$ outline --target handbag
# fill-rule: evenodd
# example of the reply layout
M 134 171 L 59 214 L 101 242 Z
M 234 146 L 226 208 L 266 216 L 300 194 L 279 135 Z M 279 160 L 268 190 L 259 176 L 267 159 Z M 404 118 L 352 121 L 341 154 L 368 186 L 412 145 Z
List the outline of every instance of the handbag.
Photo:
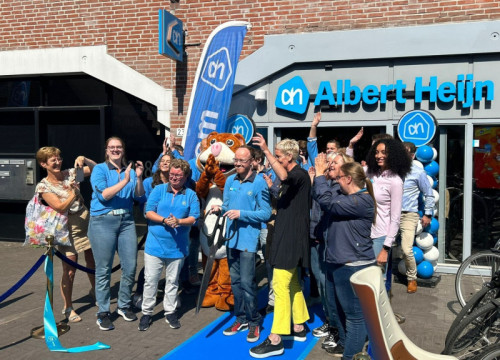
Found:
M 71 244 L 69 237 L 68 224 L 68 218 L 67 213 L 62 214 L 53 209 L 49 206 L 43 204 L 39 193 L 35 193 L 33 197 L 29 202 L 26 209 L 25 226 L 25 231 L 26 235 L 24 245 L 37 245 L 46 246 L 48 245 L 45 239 L 46 235 L 54 235 L 54 245 L 70 246 Z

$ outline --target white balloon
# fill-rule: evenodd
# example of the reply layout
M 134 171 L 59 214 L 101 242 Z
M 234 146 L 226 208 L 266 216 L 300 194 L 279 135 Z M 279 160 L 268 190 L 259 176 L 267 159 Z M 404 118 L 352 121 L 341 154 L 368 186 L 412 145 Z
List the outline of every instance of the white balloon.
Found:
M 434 246 L 428 250 L 424 252 L 424 259 L 430 262 L 437 261 L 437 260 L 439 257 L 439 250 Z
M 418 221 L 415 231 L 415 235 L 419 235 L 423 230 L 423 229 L 422 225 L 420 221 Z
M 433 187 L 434 181 L 434 179 L 429 175 L 427 175 L 427 178 L 429 181 L 430 186 Z
M 413 164 L 417 166 L 418 167 L 422 168 L 422 170 L 424 166 L 423 165 L 420 161 L 416 160 L 413 160 Z
M 423 232 L 416 236 L 416 242 L 417 246 L 423 250 L 424 252 L 432 248 L 434 243 L 434 241 L 433 237 L 430 233 L 426 232 Z
M 430 261 L 431 265 L 432 264 L 434 271 L 435 272 L 437 268 L 438 262 L 438 260 L 434 260 L 436 261 Z
M 433 190 L 434 198 L 435 200 L 435 204 L 437 204 L 439 200 L 439 194 L 434 188 Z
M 438 217 L 438 208 L 435 204 L 433 215 L 434 217 Z
M 433 152 L 433 155 L 432 160 L 436 160 L 438 155 L 438 153 L 436 149 L 434 148 L 432 148 Z
M 400 273 L 401 274 L 406 276 L 406 267 L 405 262 L 404 260 L 400 260 L 400 262 L 398 264 L 398 270 Z

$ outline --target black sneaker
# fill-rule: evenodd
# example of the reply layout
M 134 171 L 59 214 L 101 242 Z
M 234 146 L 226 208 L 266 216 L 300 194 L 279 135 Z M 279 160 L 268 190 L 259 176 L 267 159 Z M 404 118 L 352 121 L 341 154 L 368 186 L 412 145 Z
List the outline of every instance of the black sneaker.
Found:
M 232 325 L 223 331 L 223 334 L 227 336 L 230 336 L 242 331 L 244 331 L 248 329 L 248 323 L 240 323 L 240 322 L 236 320 Z
M 316 328 L 312 331 L 312 335 L 316 337 L 324 337 L 328 335 L 329 333 L 329 325 L 328 321 L 325 321 L 321 326 Z
M 336 328 L 329 328 L 329 332 L 327 336 L 323 341 L 321 347 L 324 349 L 331 347 L 331 348 L 336 347 L 339 340 L 339 336 L 338 331 Z
M 301 342 L 305 342 L 306 340 L 307 329 L 304 325 L 302 330 L 299 332 L 297 332 L 292 329 L 292 333 L 290 335 L 286 335 L 282 336 L 282 339 L 287 340 L 292 340 Z
M 251 357 L 258 358 L 264 358 L 272 356 L 279 355 L 283 354 L 284 350 L 284 346 L 282 341 L 275 345 L 273 345 L 270 339 L 266 338 L 264 342 L 257 346 L 250 349 L 249 352 Z
M 111 315 L 107 312 L 103 313 L 98 313 L 96 322 L 101 330 L 106 331 L 115 329 L 114 328 L 113 322 L 110 319 L 109 315 Z
M 117 311 L 118 315 L 122 316 L 124 319 L 125 320 L 130 322 L 133 321 L 137 320 L 137 316 L 136 315 L 131 309 L 132 308 L 122 308 L 124 309 L 118 308 Z
M 247 337 L 247 342 L 253 343 L 258 341 L 260 337 L 260 327 L 257 325 L 252 325 L 249 327 L 249 331 Z
M 139 331 L 144 331 L 148 330 L 152 322 L 152 318 L 151 315 L 143 315 L 140 320 L 140 322 L 138 328 Z
M 181 325 L 179 321 L 175 312 L 174 313 L 168 314 L 166 314 L 165 319 L 172 329 L 178 329 L 182 326 Z
M 328 347 L 325 349 L 327 353 L 328 353 L 334 357 L 336 357 L 343 358 L 344 348 L 342 345 L 338 344 L 334 347 Z

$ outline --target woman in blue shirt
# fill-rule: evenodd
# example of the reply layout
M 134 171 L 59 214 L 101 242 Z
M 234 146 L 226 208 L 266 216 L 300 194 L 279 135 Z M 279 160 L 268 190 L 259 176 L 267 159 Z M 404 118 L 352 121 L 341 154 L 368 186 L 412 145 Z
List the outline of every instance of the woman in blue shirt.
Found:
M 125 158 L 125 146 L 122 140 L 116 137 L 111 137 L 106 142 L 106 161 L 95 166 L 91 176 L 91 184 L 93 191 L 90 210 L 90 220 L 88 234 L 94 253 L 94 257 L 96 265 L 96 301 L 99 308 L 97 316 L 97 323 L 101 330 L 111 330 L 115 327 L 110 319 L 110 288 L 111 272 L 115 251 L 118 251 L 122 270 L 118 298 L 118 306 L 117 313 L 127 321 L 133 321 L 138 319 L 131 308 L 132 302 L 131 298 L 132 288 L 135 281 L 135 275 L 137 259 L 137 238 L 133 213 L 133 200 L 143 201 L 144 193 L 142 180 L 143 166 L 141 162 L 136 162 L 134 171 L 131 163 L 127 165 Z
M 324 176 L 320 175 L 326 168 L 324 158 L 318 157 L 315 162 L 317 174 L 314 185 L 313 197 L 317 200 L 321 207 L 330 217 L 326 242 L 326 289 L 327 299 L 334 313 L 332 317 L 339 332 L 339 339 L 336 346 L 327 348 L 326 351 L 334 356 L 349 360 L 363 348 L 367 336 L 365 323 L 359 299 L 354 293 L 349 282 L 350 275 L 374 263 L 375 259 L 371 236 L 371 227 L 376 215 L 375 203 L 372 184 L 365 174 L 361 165 L 355 162 L 342 164 L 336 178 L 341 189 L 329 187 Z
M 189 165 L 185 160 L 173 159 L 170 164 L 169 173 L 169 183 L 157 185 L 150 194 L 145 208 L 146 217 L 149 221 L 147 238 L 144 252 L 145 278 L 142 307 L 143 316 L 140 321 L 139 330 L 144 331 L 148 329 L 152 321 L 152 315 L 156 301 L 156 295 L 159 278 L 166 267 L 166 279 L 163 304 L 165 312 L 166 322 L 174 329 L 181 328 L 176 314 L 178 282 L 180 273 L 184 260 L 188 253 L 189 235 L 190 228 L 200 215 L 200 205 L 196 193 L 185 186 L 190 170 Z

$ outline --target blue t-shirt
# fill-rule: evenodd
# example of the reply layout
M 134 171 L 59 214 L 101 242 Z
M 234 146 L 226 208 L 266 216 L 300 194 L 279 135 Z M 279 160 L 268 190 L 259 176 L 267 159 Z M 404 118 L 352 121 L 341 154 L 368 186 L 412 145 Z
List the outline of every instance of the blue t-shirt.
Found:
M 271 215 L 270 195 L 267 184 L 262 177 L 253 172 L 246 181 L 240 182 L 237 174 L 230 176 L 227 180 L 225 184 L 222 209 L 223 213 L 229 210 L 240 210 L 240 217 L 236 223 L 236 230 L 232 220 L 227 219 L 226 228 L 226 237 L 231 236 L 236 231 L 235 235 L 229 242 L 228 247 L 237 249 L 243 251 L 256 252 L 262 222 L 268 221 Z
M 105 162 L 96 165 L 93 170 L 90 179 L 92 190 L 93 190 L 90 209 L 90 215 L 93 216 L 108 214 L 111 210 L 122 209 L 128 209 L 131 213 L 133 206 L 133 201 L 144 201 L 145 196 L 135 196 L 135 189 L 137 182 L 137 177 L 134 170 L 130 170 L 130 181 L 114 196 L 110 199 L 106 200 L 102 195 L 102 193 L 105 189 L 117 184 L 119 182 L 124 179 L 126 166 L 119 169 L 109 162 Z
M 200 204 L 196 193 L 192 190 L 185 187 L 175 195 L 169 183 L 156 185 L 149 196 L 145 208 L 145 212 L 152 211 L 165 218 L 171 214 L 180 220 L 191 216 L 198 220 L 200 213 Z M 148 227 L 148 235 L 146 240 L 145 251 L 148 255 L 155 256 L 161 258 L 182 258 L 188 255 L 188 251 L 189 233 L 191 226 L 180 226 L 173 228 L 156 222 L 150 221 Z

